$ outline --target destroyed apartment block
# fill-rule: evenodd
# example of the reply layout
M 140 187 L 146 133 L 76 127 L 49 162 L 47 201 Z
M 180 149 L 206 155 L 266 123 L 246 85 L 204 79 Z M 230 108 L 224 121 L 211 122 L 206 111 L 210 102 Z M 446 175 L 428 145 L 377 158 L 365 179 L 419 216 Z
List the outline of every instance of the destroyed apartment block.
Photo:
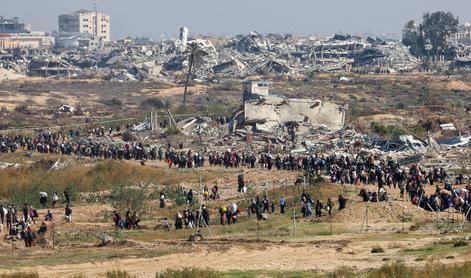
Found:
M 319 126 L 326 127 L 330 130 L 336 131 L 340 129 L 344 126 L 345 118 L 345 110 L 340 106 L 335 104 L 312 99 L 291 99 L 274 96 L 263 97 L 258 100 L 249 100 L 244 103 L 244 121 L 247 123 L 253 123 L 256 131 L 272 132 L 281 126 L 292 125 L 296 125 L 296 134 L 305 134 L 310 132 L 310 130 Z
M 292 139 L 296 136 L 313 133 L 317 129 L 327 129 L 332 131 L 336 131 L 343 128 L 345 121 L 345 110 L 342 106 L 335 104 L 312 99 L 295 99 L 282 97 L 274 95 L 270 95 L 269 89 L 271 83 L 262 81 L 245 81 L 242 86 L 243 96 L 243 109 L 237 112 L 233 119 L 233 131 L 237 130 L 240 134 L 241 130 L 236 129 L 246 126 L 251 126 L 254 132 L 270 133 L 279 137 L 287 134 Z
M 43 77 L 60 75 L 61 76 L 74 76 L 79 72 L 79 68 L 76 67 L 60 59 L 34 59 L 29 63 L 28 68 L 28 75 L 33 76 L 41 76 Z
M 207 54 L 202 65 L 195 70 L 192 79 L 198 82 L 210 82 L 216 77 L 227 77 L 243 79 L 252 76 L 277 76 L 300 77 L 307 76 L 315 72 L 348 72 L 367 73 L 378 72 L 385 73 L 408 72 L 419 67 L 419 60 L 412 56 L 408 48 L 398 42 L 384 42 L 373 44 L 360 37 L 338 36 L 315 40 L 308 37 L 299 37 L 276 35 L 263 35 L 255 32 L 226 39 L 188 39 L 188 30 L 183 28 L 179 39 L 153 42 L 148 40 L 124 40 L 108 43 L 99 47 L 86 47 L 71 36 L 60 39 L 55 50 L 43 49 L 17 58 L 14 49 L 5 49 L 0 52 L 0 66 L 19 74 L 41 76 L 59 75 L 68 77 L 93 78 L 122 82 L 142 80 L 159 80 L 171 82 L 178 82 L 188 69 L 188 62 L 185 45 L 197 42 Z M 47 65 L 46 60 L 61 62 L 55 65 Z M 31 51 L 26 49 L 21 49 L 22 53 Z

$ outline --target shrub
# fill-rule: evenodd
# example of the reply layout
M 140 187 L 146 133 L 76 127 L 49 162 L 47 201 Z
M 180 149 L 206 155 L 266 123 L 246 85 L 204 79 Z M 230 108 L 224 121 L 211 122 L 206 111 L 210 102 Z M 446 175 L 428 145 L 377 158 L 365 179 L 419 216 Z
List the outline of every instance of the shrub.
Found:
M 137 278 L 137 276 L 129 274 L 128 272 L 124 271 L 108 271 L 106 274 L 106 278 Z
M 351 278 L 356 277 L 355 273 L 353 268 L 344 266 L 338 269 L 330 275 L 327 277 L 334 278 Z
M 462 240 L 460 240 L 455 242 L 454 241 L 453 247 L 461 247 L 468 246 L 468 243 Z
M 181 133 L 179 128 L 175 127 L 169 127 L 165 130 L 164 135 L 167 136 L 177 135 Z
M 153 108 L 160 109 L 167 108 L 168 106 L 168 104 L 164 102 L 160 99 L 156 97 L 151 97 L 144 100 L 140 103 L 140 106 L 143 108 Z
M 28 106 L 25 104 L 17 106 L 16 105 L 15 110 L 16 112 L 28 115 L 31 114 L 31 111 L 30 111 Z
M 40 207 L 39 198 L 39 192 L 44 192 L 48 193 L 48 200 L 51 200 L 53 193 L 55 189 L 49 185 L 45 182 L 41 183 L 37 182 L 33 182 L 27 186 L 17 188 L 13 190 L 10 199 L 11 203 L 15 204 L 18 207 L 22 207 L 26 203 L 36 208 Z M 73 184 L 67 184 L 69 191 L 71 195 L 71 200 L 74 201 L 77 199 L 77 187 Z M 60 191 L 56 190 L 60 196 Z M 48 206 L 50 203 L 48 201 Z
M 112 187 L 111 192 L 111 204 L 118 210 L 123 211 L 126 209 L 139 210 L 144 207 L 146 198 L 146 194 L 145 189 L 141 188 L 137 188 L 126 186 L 123 184 L 117 184 Z
M 103 101 L 104 104 L 110 107 L 116 107 L 118 108 L 123 106 L 123 102 L 119 99 L 117 98 L 113 98 L 108 100 Z
M 405 134 L 404 130 L 400 127 L 395 125 L 384 125 L 384 124 L 373 121 L 370 126 L 372 131 L 377 134 L 381 136 L 396 139 L 401 135 Z
M 380 268 L 369 273 L 367 277 L 370 278 L 377 278 L 382 277 L 380 278 L 392 277 L 405 278 L 410 277 L 414 277 L 412 273 L 413 273 L 412 269 L 407 267 L 402 264 L 396 263 L 397 264 L 385 265 Z
M 383 253 L 385 252 L 383 248 L 379 246 L 375 246 L 377 247 L 373 247 L 371 251 L 371 253 Z
M 219 272 L 209 269 L 187 268 L 183 268 L 185 269 L 177 270 L 166 270 L 165 272 L 156 274 L 156 278 L 191 278 L 195 277 L 202 278 L 218 278 L 222 276 Z

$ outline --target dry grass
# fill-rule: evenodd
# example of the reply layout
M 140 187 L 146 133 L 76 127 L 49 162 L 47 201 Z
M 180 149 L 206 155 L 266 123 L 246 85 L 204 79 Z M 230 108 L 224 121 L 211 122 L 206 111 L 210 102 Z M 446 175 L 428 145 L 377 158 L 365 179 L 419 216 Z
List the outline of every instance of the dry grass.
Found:
M 38 163 L 28 167 L 21 167 L 18 169 L 7 169 L 0 172 L 0 179 L 2 182 L 0 189 L 0 198 L 10 198 L 14 193 L 25 192 L 32 188 L 40 190 L 44 190 L 51 193 L 55 190 L 59 193 L 63 191 L 66 187 L 72 187 L 78 192 L 90 192 L 108 190 L 114 185 L 119 183 L 132 185 L 138 183 L 151 183 L 159 185 L 176 185 L 183 181 L 187 183 L 198 183 L 201 176 L 203 180 L 215 177 L 215 173 L 209 171 L 201 172 L 185 170 L 165 169 L 149 167 L 143 167 L 138 165 L 125 162 L 108 160 L 89 164 L 84 163 L 70 166 L 64 169 L 51 172 L 47 174 L 48 168 Z M 53 160 L 42 163 L 50 165 Z M 33 193 L 36 197 L 37 192 Z
M 39 275 L 36 273 L 16 272 L 18 273 L 6 274 L 4 274 L 0 275 L 0 278 L 39 278 Z

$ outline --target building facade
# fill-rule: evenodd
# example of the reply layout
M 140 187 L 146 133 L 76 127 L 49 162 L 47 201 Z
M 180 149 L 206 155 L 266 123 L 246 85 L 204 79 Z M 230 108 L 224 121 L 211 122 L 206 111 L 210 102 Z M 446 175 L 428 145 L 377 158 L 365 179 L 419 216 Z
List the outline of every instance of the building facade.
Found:
M 2 16 L 0 16 L 0 33 L 7 34 L 27 33 L 31 33 L 32 29 L 32 28 L 31 24 L 24 23 L 20 23 L 18 17 L 14 17 L 11 19 L 7 19 Z
M 19 22 L 18 17 L 14 17 L 11 19 L 7 19 L 1 16 L 0 17 L 0 49 L 28 48 L 53 48 L 55 41 L 53 37 L 43 32 L 33 32 L 31 24 Z
M 248 100 L 269 96 L 269 94 L 271 82 L 261 81 L 255 81 L 249 80 L 243 82 L 243 100 L 244 102 Z
M 471 24 L 469 23 L 465 23 L 464 25 L 460 26 L 458 32 L 453 35 L 453 38 L 454 42 L 458 44 L 471 45 Z
M 54 47 L 55 42 L 55 38 L 42 32 L 32 32 L 30 33 L 6 34 L 0 34 L 0 49 L 28 48 L 37 49 L 42 49 L 46 48 L 49 49 Z
M 95 36 L 100 40 L 104 42 L 110 42 L 110 34 L 111 36 L 110 27 L 110 18 L 109 16 L 97 11 L 84 10 L 80 10 L 70 14 L 60 15 L 58 20 L 59 22 L 59 32 L 62 34 L 83 34 Z

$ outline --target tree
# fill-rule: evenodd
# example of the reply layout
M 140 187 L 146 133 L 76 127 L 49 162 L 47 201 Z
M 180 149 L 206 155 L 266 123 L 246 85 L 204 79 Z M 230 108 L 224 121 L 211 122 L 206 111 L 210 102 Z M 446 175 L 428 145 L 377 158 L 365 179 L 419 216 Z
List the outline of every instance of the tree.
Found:
M 447 59 L 453 55 L 454 51 L 450 47 L 448 42 L 451 36 L 458 31 L 459 19 L 454 17 L 452 13 L 439 11 L 434 13 L 425 13 L 423 16 L 423 22 L 418 26 L 414 20 L 411 20 L 404 25 L 402 42 L 405 46 L 409 47 L 410 51 L 414 56 L 419 57 L 437 55 L 446 55 Z
M 406 23 L 403 29 L 402 39 L 402 43 L 406 46 L 409 47 L 410 51 L 414 56 L 419 57 L 424 55 L 423 47 L 422 47 L 421 43 L 423 40 L 422 34 L 419 27 L 414 20 L 410 20 L 410 21 Z
M 431 45 L 431 49 L 430 54 L 436 55 L 440 55 L 444 53 L 448 48 L 448 44 L 447 42 L 451 35 L 455 34 L 458 31 L 459 19 L 454 17 L 452 13 L 448 12 L 439 11 L 431 14 L 429 13 L 424 14 L 423 18 L 423 22 L 420 29 L 423 33 L 424 41 L 429 41 Z
M 187 47 L 187 48 L 184 53 L 186 56 L 188 60 L 189 65 L 185 84 L 183 100 L 183 105 L 185 106 L 186 105 L 186 101 L 188 84 L 190 76 L 191 75 L 194 68 L 198 68 L 200 66 L 205 63 L 205 58 L 208 54 L 201 46 L 200 44 L 196 42 L 191 42 Z

